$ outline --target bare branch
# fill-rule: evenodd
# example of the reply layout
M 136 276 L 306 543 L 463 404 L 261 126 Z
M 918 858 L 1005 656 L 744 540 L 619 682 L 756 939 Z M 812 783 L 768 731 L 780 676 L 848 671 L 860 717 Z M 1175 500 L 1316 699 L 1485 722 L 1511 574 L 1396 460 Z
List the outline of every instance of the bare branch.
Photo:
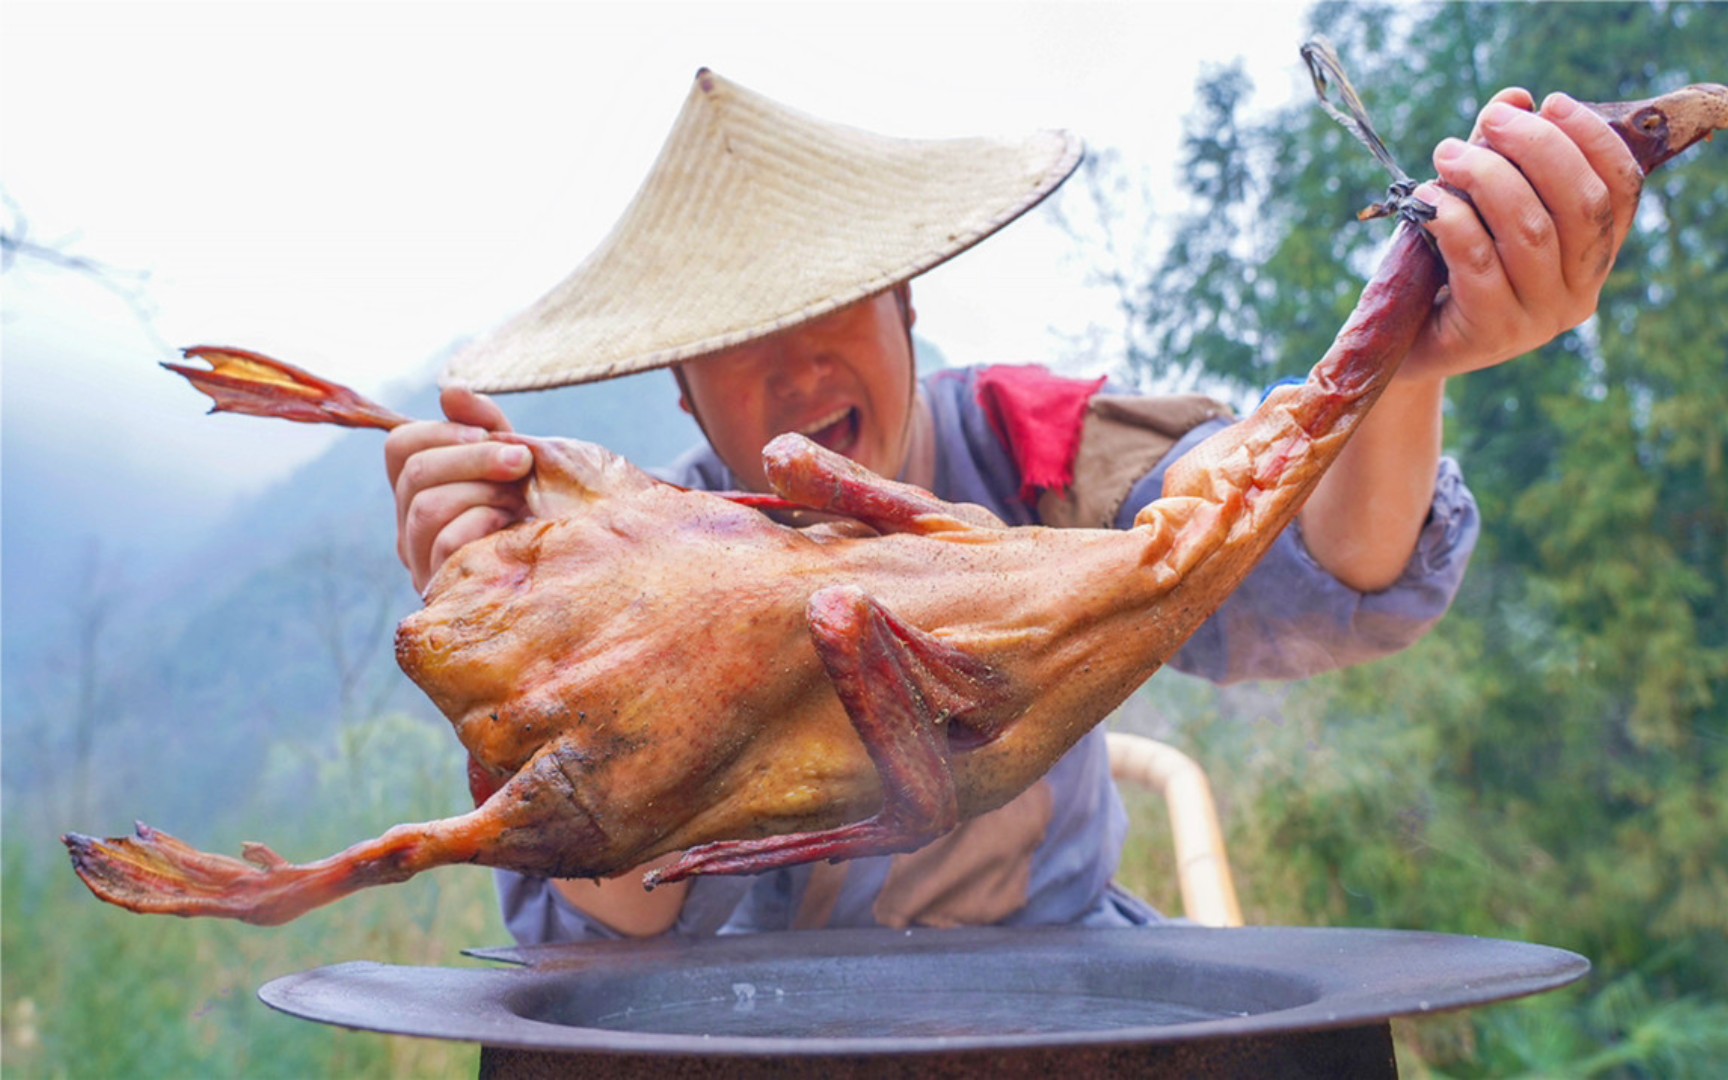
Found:
M 1086 285 L 1107 289 L 1121 318 L 1120 329 L 1090 327 L 1068 338 L 1070 348 L 1093 353 L 1119 352 L 1129 374 L 1152 368 L 1146 341 L 1144 315 L 1148 274 L 1156 264 L 1156 213 L 1152 188 L 1143 171 L 1130 167 L 1115 148 L 1106 148 L 1087 155 L 1073 180 L 1058 197 L 1046 204 L 1049 220 L 1074 241 L 1076 256 L 1081 260 Z
M 4 204 L 7 221 L 0 229 L 0 273 L 9 272 L 20 259 L 74 273 L 104 288 L 125 303 L 140 327 L 156 346 L 166 352 L 177 351 L 159 335 L 155 325 L 156 312 L 148 293 L 149 271 L 118 268 L 87 256 L 71 253 L 68 240 L 41 242 L 31 237 L 29 220 L 18 203 L 6 192 L 0 189 L 0 203 Z

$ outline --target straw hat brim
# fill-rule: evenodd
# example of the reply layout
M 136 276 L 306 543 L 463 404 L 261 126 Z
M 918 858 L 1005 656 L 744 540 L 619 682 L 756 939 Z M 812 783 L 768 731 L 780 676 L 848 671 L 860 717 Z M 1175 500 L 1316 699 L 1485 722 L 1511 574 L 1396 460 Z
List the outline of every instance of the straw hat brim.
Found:
M 445 376 L 486 392 L 524 391 L 601 380 L 675 364 L 772 335 L 888 289 L 966 250 L 1032 208 L 1066 179 L 1080 161 L 1081 143 L 1066 131 L 1042 131 L 1017 140 L 975 138 L 920 140 L 888 137 L 806 116 L 703 69 L 644 184 L 607 238 L 569 276 L 534 304 L 454 357 Z

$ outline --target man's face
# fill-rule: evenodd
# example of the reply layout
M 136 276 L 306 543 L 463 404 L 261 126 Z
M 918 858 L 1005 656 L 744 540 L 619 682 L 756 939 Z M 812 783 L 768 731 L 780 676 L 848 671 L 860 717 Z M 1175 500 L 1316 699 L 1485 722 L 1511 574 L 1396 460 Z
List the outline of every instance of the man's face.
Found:
M 798 432 L 884 476 L 895 477 L 902 468 L 912 396 L 913 365 L 908 334 L 911 310 L 907 302 L 904 319 L 895 291 L 861 301 L 799 327 L 686 364 L 681 368 L 686 396 L 684 406 L 698 415 L 713 448 L 749 490 L 768 491 L 761 459 L 762 448 L 779 433 Z

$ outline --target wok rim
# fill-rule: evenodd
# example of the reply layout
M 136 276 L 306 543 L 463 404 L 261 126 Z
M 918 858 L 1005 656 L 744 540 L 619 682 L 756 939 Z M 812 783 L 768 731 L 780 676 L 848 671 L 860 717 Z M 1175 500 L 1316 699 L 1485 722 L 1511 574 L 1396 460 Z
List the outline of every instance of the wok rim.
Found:
M 510 968 L 409 967 L 359 960 L 275 978 L 258 991 L 265 1004 L 288 1015 L 356 1030 L 467 1042 L 508 1049 L 669 1056 L 865 1056 L 1147 1045 L 1358 1027 L 1402 1017 L 1487 1005 L 1563 987 L 1590 971 L 1586 958 L 1551 946 L 1421 931 L 1333 928 L 1159 926 L 1133 929 L 999 928 L 804 931 L 714 938 L 591 943 L 469 951 L 469 956 L 516 965 Z M 775 973 L 814 963 L 855 967 L 914 957 L 920 962 L 1023 965 L 1033 974 L 1061 964 L 1118 967 L 1145 975 L 1159 968 L 1232 972 L 1307 997 L 1293 1005 L 1199 1021 L 1052 1032 L 822 1037 L 641 1032 L 551 1022 L 523 1015 L 582 979 L 688 979 L 695 973 L 722 971 L 730 978 L 772 983 Z

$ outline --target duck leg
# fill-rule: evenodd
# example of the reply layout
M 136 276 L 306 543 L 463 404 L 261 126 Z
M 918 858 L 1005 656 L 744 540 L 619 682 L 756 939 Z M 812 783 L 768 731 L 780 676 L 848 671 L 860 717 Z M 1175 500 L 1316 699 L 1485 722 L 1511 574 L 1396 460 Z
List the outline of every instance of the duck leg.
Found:
M 608 862 L 606 834 L 582 802 L 570 776 L 581 771 L 568 749 L 550 745 L 471 813 L 432 822 L 400 825 L 329 858 L 295 865 L 262 844 L 244 844 L 241 859 L 204 852 L 140 821 L 132 837 L 99 839 L 72 833 L 63 837 L 76 872 L 98 898 L 138 913 L 229 918 L 259 925 L 278 925 L 367 887 L 397 883 L 440 865 L 474 863 L 554 876 L 599 876 L 628 868 Z
M 957 795 L 948 762 L 949 724 L 964 724 L 968 716 L 987 707 L 1005 694 L 1005 679 L 987 664 L 903 622 L 857 587 L 839 586 L 818 590 L 808 604 L 810 628 L 820 657 L 857 732 L 881 777 L 884 803 L 873 817 L 834 829 L 701 845 L 644 879 L 650 887 L 696 875 L 755 873 L 821 859 L 836 860 L 913 851 L 958 825 Z M 967 728 L 980 741 L 993 733 L 987 728 Z

